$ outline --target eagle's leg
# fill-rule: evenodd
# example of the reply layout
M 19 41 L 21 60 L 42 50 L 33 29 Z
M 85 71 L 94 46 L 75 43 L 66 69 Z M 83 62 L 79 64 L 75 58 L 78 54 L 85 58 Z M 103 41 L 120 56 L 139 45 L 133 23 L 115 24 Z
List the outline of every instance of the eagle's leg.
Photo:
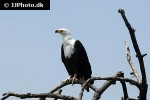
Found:
M 72 76 L 70 74 L 69 77 L 65 80 L 62 81 L 62 83 L 66 83 L 71 80 L 72 80 Z
M 72 85 L 73 85 L 75 80 L 78 80 L 76 76 L 78 75 L 76 74 L 75 73 L 72 79 Z

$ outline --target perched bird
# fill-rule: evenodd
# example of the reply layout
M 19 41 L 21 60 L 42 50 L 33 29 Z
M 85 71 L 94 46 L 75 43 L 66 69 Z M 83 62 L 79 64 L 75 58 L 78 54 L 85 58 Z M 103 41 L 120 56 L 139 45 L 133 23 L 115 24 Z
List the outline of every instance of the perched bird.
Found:
M 70 80 L 71 80 L 73 84 L 74 80 L 80 80 L 84 82 L 90 78 L 91 78 L 91 76 L 92 72 L 90 63 L 85 49 L 81 42 L 79 40 L 75 40 L 72 36 L 69 30 L 62 28 L 60 29 L 58 29 L 54 32 L 56 33 L 60 33 L 62 36 L 63 42 L 61 48 L 61 57 L 62 61 L 64 64 L 69 75 L 69 77 L 63 82 L 66 82 Z M 86 87 L 86 89 L 89 93 L 89 87 Z M 93 84 L 94 82 L 95 81 L 91 81 L 90 84 Z

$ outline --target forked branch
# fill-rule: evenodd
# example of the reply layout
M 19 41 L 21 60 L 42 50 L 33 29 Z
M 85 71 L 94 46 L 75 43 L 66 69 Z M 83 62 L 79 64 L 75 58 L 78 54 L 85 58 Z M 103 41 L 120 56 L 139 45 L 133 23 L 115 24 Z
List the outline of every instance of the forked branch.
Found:
M 147 91 L 148 87 L 146 74 L 145 67 L 143 59 L 143 57 L 147 55 L 148 54 L 141 54 L 141 52 L 138 45 L 135 34 L 135 31 L 130 24 L 125 15 L 125 11 L 123 9 L 119 9 L 118 11 L 121 15 L 124 21 L 126 26 L 129 31 L 129 32 L 133 46 L 136 53 L 136 57 L 137 57 L 139 62 L 140 68 L 142 79 L 141 87 L 140 88 L 140 92 L 139 99 L 142 100 L 146 100 L 147 95 Z

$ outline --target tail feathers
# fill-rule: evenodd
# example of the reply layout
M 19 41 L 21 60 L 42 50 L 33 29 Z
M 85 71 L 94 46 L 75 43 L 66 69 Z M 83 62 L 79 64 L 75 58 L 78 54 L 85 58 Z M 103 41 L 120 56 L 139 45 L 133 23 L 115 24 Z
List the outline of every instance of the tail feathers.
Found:
M 94 81 L 93 80 L 91 81 L 90 82 L 91 85 L 94 84 Z
M 85 88 L 88 93 L 89 91 L 89 87 L 87 85 Z
M 84 78 L 81 78 L 81 79 L 84 83 L 90 78 L 93 76 L 86 78 L 82 77 Z M 93 80 L 89 82 L 88 85 L 90 85 L 94 84 L 94 81 Z M 86 86 L 85 89 L 88 93 L 89 91 L 89 86 Z
M 89 86 L 86 86 L 85 88 L 88 93 L 89 91 Z M 92 81 L 90 81 L 89 85 L 95 84 L 94 83 L 93 79 Z

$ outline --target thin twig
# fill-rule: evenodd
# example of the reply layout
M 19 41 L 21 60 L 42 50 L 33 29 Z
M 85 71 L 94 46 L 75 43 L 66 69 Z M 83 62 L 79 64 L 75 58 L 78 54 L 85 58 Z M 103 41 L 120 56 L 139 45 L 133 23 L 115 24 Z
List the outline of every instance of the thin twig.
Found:
M 126 41 L 125 42 L 126 54 L 127 60 L 134 74 L 137 79 L 138 82 L 141 83 L 141 80 L 139 75 L 134 65 L 133 65 L 130 53 L 130 50 Z

